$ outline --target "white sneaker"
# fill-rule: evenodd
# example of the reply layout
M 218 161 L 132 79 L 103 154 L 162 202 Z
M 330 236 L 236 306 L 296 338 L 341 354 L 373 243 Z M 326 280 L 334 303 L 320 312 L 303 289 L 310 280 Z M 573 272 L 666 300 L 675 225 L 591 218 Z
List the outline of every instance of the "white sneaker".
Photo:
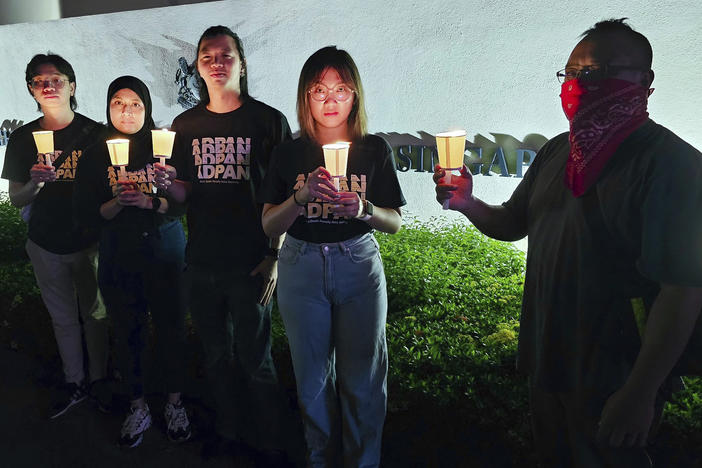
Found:
M 121 429 L 121 435 L 119 441 L 120 446 L 132 448 L 138 446 L 142 441 L 144 432 L 151 426 L 152 420 L 148 405 L 145 405 L 144 408 L 132 407 L 128 413 Z
M 181 402 L 175 405 L 169 402 L 167 402 L 165 406 L 164 414 L 167 425 L 167 434 L 170 441 L 177 442 L 182 442 L 188 440 L 191 436 L 190 423 L 186 412 Z

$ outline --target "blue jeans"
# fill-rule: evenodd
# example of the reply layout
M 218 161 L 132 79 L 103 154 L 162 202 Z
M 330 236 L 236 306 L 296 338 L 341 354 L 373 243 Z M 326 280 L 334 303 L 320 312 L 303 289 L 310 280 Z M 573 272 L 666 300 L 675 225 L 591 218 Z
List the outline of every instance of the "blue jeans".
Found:
M 280 253 L 278 291 L 279 306 L 288 337 L 297 384 L 298 397 L 302 412 L 310 466 L 340 467 L 338 446 L 341 441 L 343 466 L 370 467 L 379 465 L 382 433 L 386 410 L 387 386 L 387 349 L 385 331 L 387 308 L 386 282 L 377 242 L 370 233 L 343 242 L 326 244 L 309 243 L 287 236 Z

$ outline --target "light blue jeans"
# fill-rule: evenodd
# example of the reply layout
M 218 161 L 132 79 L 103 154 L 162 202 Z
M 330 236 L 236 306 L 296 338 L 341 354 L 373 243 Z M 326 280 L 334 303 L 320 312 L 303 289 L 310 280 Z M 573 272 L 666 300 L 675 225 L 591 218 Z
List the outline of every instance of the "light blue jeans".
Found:
M 339 442 L 342 446 L 341 455 L 345 467 L 377 467 L 380 462 L 382 432 L 386 410 L 387 388 L 387 349 L 385 331 L 387 308 L 386 282 L 377 242 L 370 233 L 343 242 L 326 244 L 309 243 L 287 236 L 280 253 L 278 289 L 278 301 L 290 346 L 308 448 L 309 465 L 313 467 L 340 467 Z

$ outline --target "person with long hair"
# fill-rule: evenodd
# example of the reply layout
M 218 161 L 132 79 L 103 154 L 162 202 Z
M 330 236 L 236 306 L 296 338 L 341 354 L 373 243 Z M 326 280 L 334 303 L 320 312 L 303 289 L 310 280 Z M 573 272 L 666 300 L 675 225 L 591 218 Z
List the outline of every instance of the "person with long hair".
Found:
M 289 342 L 297 384 L 298 398 L 302 412 L 310 466 L 378 466 L 386 407 L 387 348 L 385 334 L 387 307 L 386 283 L 378 245 L 372 230 L 394 233 L 401 228 L 401 208 L 405 203 L 398 181 L 392 150 L 382 138 L 368 134 L 363 90 L 358 70 L 349 53 L 332 46 L 319 49 L 304 63 L 298 84 L 297 103 L 300 138 L 280 145 L 275 151 L 260 199 L 263 203 L 263 227 L 268 236 L 287 234 L 280 253 L 278 301 Z M 324 165 L 322 145 L 350 141 L 347 176 L 340 179 L 338 191 Z
M 197 63 L 201 102 L 175 119 L 171 128 L 177 132 L 171 167 L 156 165 L 159 184 L 180 201 L 188 201 L 187 287 L 191 314 L 204 348 L 205 363 L 216 408 L 216 434 L 203 447 L 205 456 L 242 448 L 242 443 L 256 448 L 269 460 L 283 458 L 282 417 L 284 401 L 271 355 L 271 301 L 277 277 L 278 236 L 266 237 L 261 225 L 261 207 L 255 200 L 268 166 L 271 152 L 276 145 L 290 137 L 290 129 L 283 113 L 250 97 L 247 84 L 248 68 L 240 38 L 226 26 L 212 26 L 202 34 L 197 47 Z
M 99 284 L 114 328 L 116 356 L 130 395 L 131 404 L 120 433 L 119 444 L 132 448 L 140 444 L 152 421 L 150 410 L 144 398 L 144 360 L 149 332 L 149 311 L 151 316 L 162 372 L 163 387 L 168 394 L 164 412 L 169 440 L 178 442 L 187 440 L 191 434 L 189 419 L 181 401 L 181 391 L 184 385 L 185 311 L 182 295 L 182 272 L 184 265 L 185 234 L 179 218 L 184 212 L 184 206 L 162 191 L 155 192 L 151 130 L 155 128 L 149 90 L 141 80 L 132 76 L 121 76 L 109 85 L 107 96 L 107 128 L 102 138 L 97 138 L 86 162 L 80 165 L 74 201 L 78 218 L 83 224 L 102 228 L 99 246 Z M 120 170 L 112 165 L 106 143 L 107 139 L 129 139 L 129 162 L 126 168 L 126 178 L 120 177 Z
M 100 125 L 76 111 L 76 75 L 70 63 L 60 56 L 50 53 L 35 55 L 27 65 L 25 75 L 27 89 L 42 113 L 41 117 L 19 128 L 12 133 L 6 151 L 2 177 L 9 180 L 9 196 L 12 204 L 23 209 L 24 218 L 28 221 L 28 237 L 26 247 L 43 300 L 50 315 L 59 352 L 63 365 L 65 386 L 55 393 L 49 417 L 54 419 L 82 401 L 105 380 L 108 350 L 108 336 L 105 309 L 98 292 L 97 277 L 97 231 L 78 228 L 73 222 L 72 199 L 75 183 L 76 166 Z M 37 131 L 53 131 L 53 153 L 38 154 L 32 134 Z M 84 367 L 83 336 L 87 351 L 88 373 Z

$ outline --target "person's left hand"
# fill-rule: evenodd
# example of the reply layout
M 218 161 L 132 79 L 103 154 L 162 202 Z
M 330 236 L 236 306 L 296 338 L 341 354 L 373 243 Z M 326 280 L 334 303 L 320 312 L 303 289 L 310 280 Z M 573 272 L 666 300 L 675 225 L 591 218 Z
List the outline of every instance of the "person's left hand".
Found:
M 339 216 L 349 218 L 354 218 L 360 216 L 363 210 L 363 204 L 357 192 L 339 192 L 339 197 L 333 205 L 329 208 L 333 213 Z
M 135 206 L 142 209 L 150 209 L 152 205 L 149 197 L 136 188 L 135 184 L 128 182 L 124 182 L 118 181 L 119 184 L 123 185 L 123 189 L 117 194 L 117 199 L 119 204 L 125 206 Z
M 270 256 L 265 256 L 263 260 L 251 271 L 250 276 L 261 275 L 263 281 L 261 293 L 259 299 L 259 303 L 264 306 L 267 305 L 272 297 L 277 281 L 277 260 Z
M 600 417 L 599 428 L 597 434 L 598 443 L 615 447 L 622 447 L 645 446 L 653 419 L 655 398 L 646 397 L 642 392 L 630 391 L 625 386 L 610 396 L 605 404 Z

